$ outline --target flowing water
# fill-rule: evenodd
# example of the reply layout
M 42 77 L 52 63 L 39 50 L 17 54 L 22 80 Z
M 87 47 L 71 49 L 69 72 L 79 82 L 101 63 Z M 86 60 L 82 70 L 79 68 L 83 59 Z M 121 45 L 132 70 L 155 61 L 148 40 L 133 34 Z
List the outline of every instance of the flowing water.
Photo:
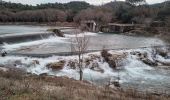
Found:
M 136 56 L 132 55 L 131 52 L 146 52 L 152 61 L 153 48 L 150 47 L 152 46 L 167 45 L 161 40 L 156 38 L 140 37 L 134 37 L 115 34 L 98 33 L 94 33 L 86 32 L 85 34 L 89 39 L 89 43 L 88 50 L 102 50 L 103 48 L 112 49 L 121 49 L 126 48 L 126 50 L 111 50 L 111 52 L 124 53 L 126 52 L 128 56 L 125 60 L 123 65 L 122 65 L 120 70 L 114 70 L 105 62 L 97 60 L 93 61 L 98 63 L 99 67 L 105 71 L 103 73 L 96 71 L 92 70 L 89 68 L 84 68 L 83 72 L 84 74 L 84 80 L 88 80 L 100 85 L 106 84 L 112 80 L 116 80 L 119 75 L 120 79 L 120 82 L 123 87 L 131 87 L 146 91 L 152 90 L 156 90 L 160 92 L 162 91 L 170 93 L 170 70 L 159 68 L 163 65 L 159 65 L 159 67 L 154 66 L 150 66 L 137 59 Z M 50 57 L 44 58 L 28 57 L 15 55 L 15 56 L 0 57 L 0 65 L 6 65 L 6 66 L 19 68 L 35 74 L 39 74 L 46 73 L 50 75 L 62 76 L 66 76 L 77 79 L 79 78 L 79 74 L 77 69 L 72 69 L 66 65 L 62 70 L 57 71 L 47 68 L 48 63 L 56 62 L 60 60 L 64 60 L 67 62 L 73 59 L 77 59 L 77 56 L 57 56 L 55 55 Z M 54 37 L 54 36 L 47 38 L 43 38 L 39 40 L 34 41 L 30 41 L 18 43 L 5 43 L 0 47 L 10 53 L 33 54 L 43 54 L 69 52 L 71 51 L 70 40 L 75 39 L 75 36 L 70 34 L 65 34 L 66 37 Z M 16 33 L 21 34 L 27 32 L 40 32 L 44 31 L 49 27 L 38 27 L 38 28 L 30 26 L 0 26 L 0 34 L 8 33 L 13 34 L 11 33 Z M 170 59 L 161 57 L 160 55 L 156 55 L 156 59 L 160 60 L 164 62 L 170 62 Z M 85 58 L 90 54 L 100 55 L 100 52 L 94 52 L 85 54 Z M 32 62 L 36 60 L 40 63 L 39 64 L 35 64 Z M 25 32 L 24 30 L 20 31 L 22 27 L 25 27 Z M 83 36 L 79 33 L 79 37 Z M 17 63 L 17 67 L 13 65 Z M 140 48 L 142 47 L 149 47 L 147 48 Z M 170 66 L 165 66 L 169 68 Z

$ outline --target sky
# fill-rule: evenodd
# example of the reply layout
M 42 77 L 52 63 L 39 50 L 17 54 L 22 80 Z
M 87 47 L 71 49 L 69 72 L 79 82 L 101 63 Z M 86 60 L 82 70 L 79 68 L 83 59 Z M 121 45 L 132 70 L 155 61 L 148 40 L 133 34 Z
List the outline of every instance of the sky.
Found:
M 53 3 L 58 2 L 62 3 L 66 3 L 72 1 L 85 1 L 91 4 L 98 5 L 99 5 L 113 1 L 115 0 L 2 0 L 5 1 L 9 1 L 17 3 L 21 3 L 25 4 L 34 5 L 44 3 L 50 3 L 48 2 Z M 166 0 L 146 0 L 147 2 L 147 3 L 151 4 L 163 2 Z M 119 1 L 125 1 L 123 0 L 116 0 Z

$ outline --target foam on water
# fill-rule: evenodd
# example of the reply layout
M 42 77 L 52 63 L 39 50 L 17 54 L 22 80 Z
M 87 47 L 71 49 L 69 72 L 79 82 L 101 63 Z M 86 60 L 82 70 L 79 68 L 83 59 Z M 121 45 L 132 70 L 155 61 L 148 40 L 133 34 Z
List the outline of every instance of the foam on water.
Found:
M 69 38 L 74 37 L 78 37 L 91 36 L 95 36 L 99 33 L 87 32 L 83 32 L 85 33 L 76 34 L 78 35 L 72 34 L 73 35 L 67 34 L 64 35 Z
M 169 73 L 168 75 L 167 70 L 158 70 L 155 68 L 145 64 L 141 61 L 138 59 L 136 55 L 131 54 L 131 52 L 134 52 L 147 53 L 148 57 L 148 59 L 153 60 L 153 49 L 149 48 L 144 48 L 146 49 L 125 50 L 116 51 L 114 50 L 108 51 L 111 53 L 115 52 L 116 53 L 122 53 L 126 52 L 128 56 L 127 57 L 124 62 L 124 65 L 122 65 L 120 70 L 114 70 L 110 67 L 109 67 L 108 63 L 101 61 L 95 60 L 92 62 L 97 62 L 100 68 L 104 70 L 104 72 L 103 73 L 96 71 L 92 70 L 88 67 L 83 69 L 83 76 L 84 80 L 87 80 L 93 82 L 97 84 L 105 84 L 111 80 L 117 80 L 119 76 L 120 80 L 120 83 L 125 85 L 130 84 L 133 86 L 135 85 L 133 84 L 137 84 L 137 87 L 144 88 L 141 86 L 145 85 L 158 87 L 156 86 L 166 87 L 170 82 Z M 0 57 L 0 65 L 10 65 L 8 66 L 15 64 L 17 61 L 17 66 L 12 66 L 19 68 L 24 69 L 28 72 L 33 73 L 39 75 L 45 73 L 49 75 L 61 76 L 65 76 L 79 80 L 79 70 L 77 69 L 72 69 L 68 67 L 67 62 L 71 60 L 78 59 L 78 57 L 76 56 L 54 56 L 46 58 L 37 58 L 25 57 L 11 56 L 7 56 L 5 57 Z M 66 64 L 62 70 L 55 71 L 46 67 L 47 64 L 60 61 L 61 60 L 67 61 L 66 62 Z M 161 61 L 164 62 L 170 62 L 170 59 L 166 59 L 158 55 L 157 54 L 156 59 Z M 95 52 L 93 53 L 89 53 L 84 55 L 85 58 L 90 56 L 88 55 L 92 54 L 95 55 L 100 55 L 100 52 Z M 39 61 L 39 64 L 34 64 L 35 60 Z
M 51 37 L 45 39 L 33 41 L 19 43 L 11 44 L 3 43 L 5 44 L 1 47 L 3 47 L 5 51 L 11 51 L 16 50 L 23 47 L 27 47 L 36 45 L 40 45 L 45 44 L 57 42 L 58 43 L 66 43 L 65 39 L 66 39 L 68 38 L 56 37 L 51 36 Z

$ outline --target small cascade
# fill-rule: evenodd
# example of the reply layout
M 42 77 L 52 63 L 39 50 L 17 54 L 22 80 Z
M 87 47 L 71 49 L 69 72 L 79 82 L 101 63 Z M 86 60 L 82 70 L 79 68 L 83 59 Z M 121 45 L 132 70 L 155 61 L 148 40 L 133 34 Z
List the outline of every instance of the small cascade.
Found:
M 22 34 L 13 34 L 1 35 L 0 38 L 0 44 L 7 43 L 11 44 L 16 43 L 26 42 L 30 41 L 41 40 L 43 38 L 47 38 L 51 36 L 56 36 L 54 35 L 56 34 L 47 32 L 45 33 L 27 33 L 20 35 Z
M 83 69 L 84 75 L 84 79 L 90 81 L 92 81 L 97 84 L 99 83 L 101 84 L 105 84 L 110 80 L 115 80 L 119 77 L 121 85 L 125 86 L 128 85 L 132 86 L 135 84 L 138 88 L 142 88 L 142 86 L 149 86 L 151 87 L 156 86 L 160 86 L 161 83 L 161 88 L 168 85 L 170 81 L 169 74 L 170 76 L 170 70 L 166 70 L 169 68 L 170 69 L 167 65 L 167 69 L 162 68 L 159 66 L 163 66 L 164 63 L 156 62 L 158 64 L 154 66 L 149 65 L 149 64 L 144 62 L 142 57 L 146 57 L 148 62 L 153 61 L 153 62 L 159 60 L 163 61 L 167 63 L 170 62 L 170 59 L 165 58 L 167 57 L 162 57 L 158 52 L 155 57 L 154 59 L 153 56 L 153 48 L 146 48 L 144 49 L 122 50 L 117 51 L 113 50 L 109 51 L 109 53 L 113 56 L 110 56 L 111 61 L 112 61 L 116 60 L 116 68 L 111 67 L 103 58 L 100 53 L 101 52 L 88 53 L 84 55 Z M 47 75 L 64 76 L 69 76 L 67 77 L 78 79 L 79 75 L 78 58 L 75 54 L 74 56 L 54 56 L 46 58 L 42 58 L 22 57 L 12 56 L 0 57 L 0 65 L 6 66 L 14 68 L 19 68 L 23 69 L 28 72 L 40 75 L 41 74 L 47 73 Z M 142 83 L 141 87 L 139 84 L 141 84 Z M 156 82 L 153 84 L 151 83 Z

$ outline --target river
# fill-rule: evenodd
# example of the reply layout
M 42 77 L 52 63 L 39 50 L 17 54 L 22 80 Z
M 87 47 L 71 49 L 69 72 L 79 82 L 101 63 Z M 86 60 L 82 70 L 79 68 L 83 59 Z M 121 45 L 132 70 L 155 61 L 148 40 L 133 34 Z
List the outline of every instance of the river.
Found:
M 104 70 L 104 73 L 97 72 L 87 68 L 83 69 L 84 75 L 84 79 L 89 81 L 93 81 L 95 83 L 100 85 L 105 84 L 110 80 L 115 80 L 118 74 L 120 78 L 120 82 L 123 87 L 132 87 L 136 88 L 140 90 L 149 91 L 149 90 L 166 91 L 170 94 L 170 70 L 165 70 L 167 69 L 159 68 L 163 65 L 159 65 L 159 67 L 147 65 L 137 59 L 136 56 L 132 55 L 131 52 L 146 52 L 149 57 L 153 54 L 153 48 L 150 46 L 158 46 L 167 45 L 163 41 L 157 38 L 145 37 L 134 37 L 117 34 L 97 33 L 86 32 L 79 34 L 79 38 L 85 33 L 89 41 L 88 50 L 95 50 L 90 54 L 101 54 L 97 51 L 103 49 L 103 48 L 107 49 L 111 49 L 115 52 L 120 53 L 127 53 L 127 57 L 124 63 L 119 71 L 111 69 L 107 63 L 97 61 L 100 68 Z M 66 62 L 72 59 L 76 59 L 78 56 L 58 56 L 54 54 L 60 53 L 71 52 L 71 39 L 75 39 L 75 35 L 71 34 L 65 34 L 65 37 L 56 37 L 52 36 L 47 38 L 42 38 L 38 40 L 16 43 L 5 43 L 1 45 L 1 49 L 2 48 L 9 53 L 13 54 L 15 55 L 11 55 L 4 57 L 0 57 L 0 65 L 6 65 L 14 67 L 23 69 L 27 71 L 35 74 L 39 74 L 46 73 L 50 75 L 63 76 L 67 76 L 73 78 L 78 79 L 79 75 L 77 70 L 71 69 L 66 65 L 63 70 L 58 71 L 54 71 L 46 67 L 47 63 L 55 62 L 61 60 L 65 60 Z M 20 34 L 36 32 L 45 32 L 50 27 L 32 26 L 0 26 L 0 33 L 2 37 L 5 34 L 11 34 L 15 33 Z M 29 54 L 34 55 L 53 54 L 55 55 L 44 58 L 36 57 L 30 57 L 18 55 L 16 54 Z M 156 59 L 160 59 L 164 61 L 170 62 L 170 59 L 166 59 L 159 56 L 161 55 L 157 55 Z M 32 61 L 38 60 L 40 64 L 36 65 L 32 65 Z M 12 65 L 17 62 L 19 62 L 17 66 Z M 149 47 L 147 48 L 141 48 L 143 47 Z M 85 56 L 88 56 L 88 52 Z M 169 68 L 170 66 L 165 66 Z

